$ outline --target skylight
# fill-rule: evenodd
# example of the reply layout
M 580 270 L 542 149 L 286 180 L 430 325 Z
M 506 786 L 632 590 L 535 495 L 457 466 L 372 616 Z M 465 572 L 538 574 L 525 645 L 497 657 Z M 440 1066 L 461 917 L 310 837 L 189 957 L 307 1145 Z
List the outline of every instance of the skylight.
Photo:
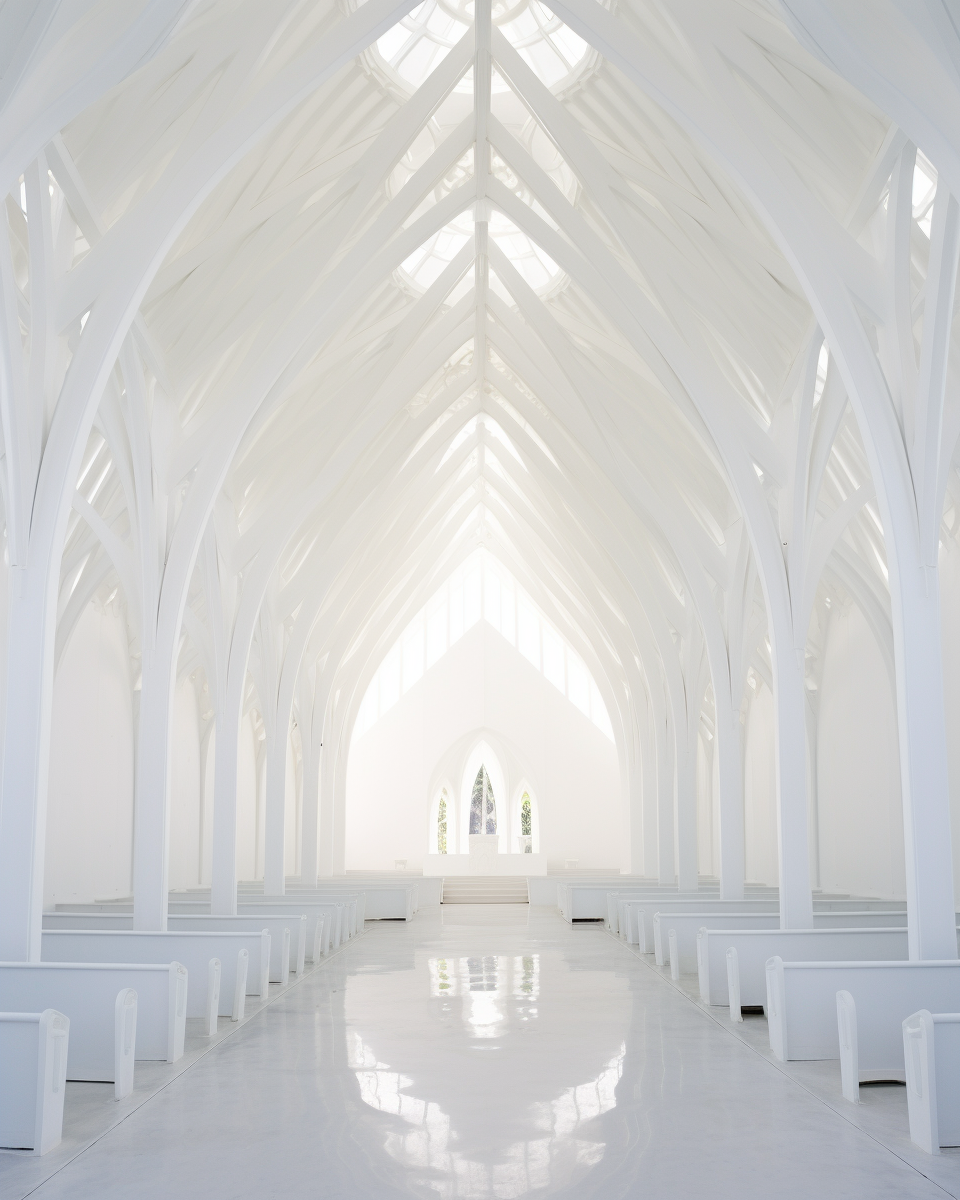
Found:
M 400 278 L 408 286 L 419 293 L 426 291 L 436 280 L 447 266 L 474 236 L 474 211 L 469 209 L 443 227 L 404 261 L 399 269 Z M 531 288 L 540 295 L 559 284 L 563 274 L 557 264 L 535 243 L 508 218 L 494 208 L 489 215 L 488 229 L 490 238 L 503 252 Z M 474 281 L 472 269 L 462 283 L 449 297 L 449 303 L 456 303 Z
M 417 8 L 380 38 L 371 54 L 374 64 L 389 81 L 409 92 L 415 90 L 440 63 L 474 21 L 474 0 L 425 0 Z M 492 17 L 494 23 L 546 86 L 558 91 L 570 85 L 597 57 L 590 47 L 538 0 L 493 0 Z M 472 71 L 458 85 L 458 91 L 472 91 Z M 493 92 L 507 88 L 503 80 L 494 76 Z

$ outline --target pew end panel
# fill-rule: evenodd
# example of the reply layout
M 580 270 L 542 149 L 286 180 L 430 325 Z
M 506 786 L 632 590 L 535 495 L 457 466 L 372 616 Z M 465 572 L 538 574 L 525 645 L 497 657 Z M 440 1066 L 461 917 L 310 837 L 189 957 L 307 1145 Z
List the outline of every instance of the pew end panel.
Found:
M 70 1026 L 69 1017 L 49 1007 L 40 1013 L 0 1012 L 0 1060 L 4 1066 L 0 1093 L 0 1148 L 32 1151 L 37 1156 L 46 1154 L 61 1142 Z

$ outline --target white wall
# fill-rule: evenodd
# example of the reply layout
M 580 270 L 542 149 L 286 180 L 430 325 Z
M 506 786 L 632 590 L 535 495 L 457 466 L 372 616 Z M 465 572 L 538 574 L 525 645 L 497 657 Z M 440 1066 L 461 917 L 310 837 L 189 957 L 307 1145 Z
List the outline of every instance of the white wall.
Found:
M 132 837 L 134 770 L 134 722 L 126 627 L 122 617 L 91 604 L 83 613 L 63 655 L 55 681 L 51 738 L 44 896 L 46 906 L 131 895 L 132 888 Z
M 834 602 L 826 635 L 818 727 L 818 807 L 820 838 L 820 874 L 823 890 L 902 898 L 905 894 L 903 831 L 895 701 L 889 676 L 874 637 L 856 604 Z
M 744 741 L 744 823 L 745 879 L 776 886 L 779 882 L 776 783 L 775 727 L 773 698 L 769 688 L 758 682 L 757 692 L 747 708 Z
M 616 746 L 485 621 L 478 622 L 375 724 L 352 744 L 347 773 L 346 868 L 392 869 L 395 859 L 406 858 L 411 869 L 421 866 L 428 844 L 433 775 L 451 747 L 470 734 L 485 732 L 514 746 L 531 773 L 540 819 L 540 849 L 552 862 L 576 858 L 582 866 L 625 866 L 626 826 L 623 816 Z M 454 806 L 459 804 L 461 779 L 452 779 Z M 498 819 L 513 796 L 497 797 Z M 468 737 L 463 759 L 475 740 Z M 510 783 L 520 783 L 516 769 Z

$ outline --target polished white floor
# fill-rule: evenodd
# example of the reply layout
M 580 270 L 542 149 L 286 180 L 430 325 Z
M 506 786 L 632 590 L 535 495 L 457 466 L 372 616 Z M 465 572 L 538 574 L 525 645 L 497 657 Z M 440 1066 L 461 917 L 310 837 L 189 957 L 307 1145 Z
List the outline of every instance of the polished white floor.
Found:
M 712 1017 L 641 959 L 597 927 L 571 927 L 549 912 L 509 906 L 452 906 L 420 914 L 411 924 L 379 923 L 205 1055 L 32 1191 L 37 1200 L 157 1200 L 161 1198 L 377 1200 L 412 1197 L 688 1200 L 704 1197 L 822 1200 L 945 1197 L 960 1158 L 944 1158 L 926 1178 L 924 1157 L 907 1155 L 856 1123 L 800 1077 L 777 1068 L 751 1041 Z M 0 1196 L 25 1195 L 4 1186 L 4 1159 L 0 1155 Z

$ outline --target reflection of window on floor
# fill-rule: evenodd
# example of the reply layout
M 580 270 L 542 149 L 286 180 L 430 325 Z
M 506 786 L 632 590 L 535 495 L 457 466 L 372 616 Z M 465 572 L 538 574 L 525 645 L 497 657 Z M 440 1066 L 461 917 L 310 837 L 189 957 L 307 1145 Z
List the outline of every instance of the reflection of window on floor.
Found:
M 437 849 L 439 854 L 447 854 L 447 793 L 445 789 L 442 792 L 438 807 L 437 832 Z
M 528 837 L 532 836 L 532 804 L 529 794 L 524 792 L 521 802 L 521 836 Z M 527 843 L 524 847 L 524 853 L 532 853 L 532 844 Z
M 470 834 L 497 834 L 497 825 L 496 804 L 491 782 L 485 766 L 481 764 L 473 787 L 470 814 Z

